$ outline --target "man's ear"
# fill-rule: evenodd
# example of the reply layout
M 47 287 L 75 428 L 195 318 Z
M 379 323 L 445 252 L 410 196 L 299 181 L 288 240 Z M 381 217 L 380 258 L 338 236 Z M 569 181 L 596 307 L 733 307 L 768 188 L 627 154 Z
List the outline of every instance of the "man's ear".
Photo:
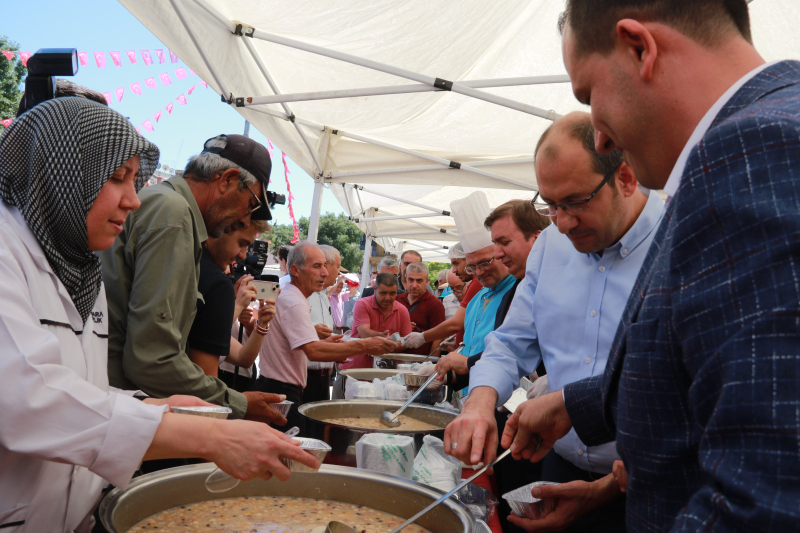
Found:
M 623 161 L 618 171 L 618 177 L 615 179 L 618 181 L 620 189 L 624 197 L 631 197 L 638 188 L 638 181 L 632 167 Z
M 235 190 L 239 187 L 239 177 L 240 173 L 238 169 L 233 168 L 229 168 L 223 172 L 221 177 L 218 181 L 218 185 L 220 193 L 223 194 L 227 191 L 232 189 Z
M 655 63 L 658 53 L 658 49 L 653 35 L 647 27 L 638 21 L 631 19 L 624 19 L 617 22 L 617 34 L 618 46 L 622 46 L 628 58 L 632 61 L 640 77 L 644 81 L 650 81 L 654 72 Z
M 300 269 L 298 265 L 291 265 L 289 269 L 289 271 L 290 275 L 299 279 Z

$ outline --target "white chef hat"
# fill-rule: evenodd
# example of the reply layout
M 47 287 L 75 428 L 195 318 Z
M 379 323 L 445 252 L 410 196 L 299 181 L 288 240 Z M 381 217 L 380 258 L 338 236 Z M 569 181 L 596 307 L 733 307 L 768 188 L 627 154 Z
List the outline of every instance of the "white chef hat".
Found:
M 454 219 L 462 246 L 465 253 L 471 253 L 489 246 L 493 244 L 490 232 L 485 227 L 484 222 L 491 212 L 485 192 L 477 191 L 464 198 L 450 203 L 451 213 Z

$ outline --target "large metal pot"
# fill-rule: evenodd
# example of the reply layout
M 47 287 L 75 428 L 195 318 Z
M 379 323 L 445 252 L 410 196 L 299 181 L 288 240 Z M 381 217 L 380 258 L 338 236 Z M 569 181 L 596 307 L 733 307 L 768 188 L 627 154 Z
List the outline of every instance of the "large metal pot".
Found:
M 421 363 L 427 361 L 435 363 L 439 360 L 439 357 L 433 357 L 422 355 L 398 353 L 390 353 L 383 356 L 377 356 L 374 358 L 376 368 L 383 369 L 396 369 L 399 363 Z
M 305 418 L 305 429 L 304 436 L 316 438 L 324 441 L 332 447 L 325 459 L 325 463 L 356 467 L 355 443 L 364 435 L 371 433 L 385 433 L 412 436 L 415 442 L 415 452 L 420 449 L 423 437 L 427 434 L 443 439 L 445 426 L 457 417 L 457 413 L 443 409 L 414 403 L 407 408 L 404 415 L 442 427 L 442 430 L 416 431 L 402 431 L 390 428 L 378 429 L 364 429 L 329 423 L 325 419 L 344 417 L 375 417 L 377 420 L 384 411 L 394 411 L 400 408 L 405 402 L 393 401 L 351 400 L 337 400 L 308 403 L 300 406 L 299 411 Z
M 384 380 L 404 372 L 394 369 L 361 368 L 357 369 L 349 369 L 340 371 L 341 374 L 350 378 L 362 381 L 367 381 L 371 382 L 375 379 Z
M 246 496 L 286 496 L 315 498 L 362 505 L 405 518 L 411 517 L 443 494 L 440 490 L 400 478 L 369 471 L 325 465 L 316 473 L 293 473 L 288 481 L 281 482 L 274 478 L 268 481 L 256 480 L 241 484 L 233 490 L 220 494 L 209 493 L 205 488 L 204 480 L 216 466 L 210 463 L 168 469 L 136 478 L 125 490 L 115 489 L 102 500 L 99 509 L 100 520 L 110 533 L 123 533 L 140 521 L 156 513 L 176 506 L 216 499 Z M 474 520 L 468 509 L 454 498 L 450 498 L 419 519 L 417 523 L 435 533 L 474 533 Z

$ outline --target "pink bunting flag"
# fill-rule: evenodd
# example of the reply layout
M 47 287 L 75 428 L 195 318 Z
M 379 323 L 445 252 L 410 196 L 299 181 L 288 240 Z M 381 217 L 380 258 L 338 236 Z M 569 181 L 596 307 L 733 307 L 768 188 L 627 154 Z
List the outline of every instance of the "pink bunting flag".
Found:
M 149 132 L 153 132 L 154 128 L 152 123 L 149 118 L 140 125 L 144 128 L 145 131 Z
M 108 105 L 110 106 L 112 102 L 112 99 L 111 92 L 104 92 L 103 95 L 104 96 L 106 100 Z
M 132 65 L 137 63 L 135 50 L 126 50 L 126 53 Z
M 14 52 L 12 51 L 2 51 L 2 53 L 6 58 L 7 60 L 12 61 L 13 61 L 14 57 Z
M 95 50 L 94 55 L 96 62 L 98 68 L 105 68 L 106 66 L 105 57 L 104 52 L 100 51 L 96 51 Z
M 129 85 L 133 93 L 137 95 L 141 95 L 141 85 L 138 81 Z
M 78 56 L 79 60 L 81 66 L 87 66 L 88 64 L 88 53 L 86 52 L 78 52 Z
M 184 95 L 182 93 L 180 96 L 176 98 L 178 102 L 182 105 L 187 105 L 187 101 Z
M 188 77 L 184 68 L 180 67 L 175 70 L 175 71 L 177 79 L 183 79 Z
M 172 83 L 171 79 L 168 74 L 169 73 L 162 73 L 159 77 L 163 85 L 168 85 Z
M 292 201 L 294 198 L 292 194 L 289 179 L 289 171 L 285 153 L 282 152 L 282 160 L 284 166 L 288 200 L 288 208 L 291 221 L 292 219 L 293 231 L 293 236 L 290 242 L 294 244 L 299 241 L 299 229 L 293 210 L 293 205 Z
M 118 103 L 119 102 L 122 100 L 124 93 L 124 88 L 122 87 L 115 89 L 115 94 L 117 98 Z
M 145 86 L 153 89 L 157 88 L 157 85 L 155 80 L 154 77 L 150 77 L 145 80 Z
M 268 144 L 267 149 L 270 156 L 270 160 L 271 158 L 272 160 L 274 147 L 269 139 L 266 140 L 268 140 Z
M 168 114 L 172 114 L 171 113 L 173 109 L 173 103 L 171 102 L 164 108 L 167 110 Z
M 154 118 L 156 122 L 157 124 L 162 115 L 162 113 L 159 109 L 154 115 Z
M 194 85 L 188 89 L 188 93 L 190 96 L 195 89 L 197 85 Z
M 8 128 L 11 124 L 13 121 L 13 119 L 6 119 L 2 120 L 2 123 L 5 128 Z
M 165 59 L 163 49 L 155 49 L 155 52 L 159 60 L 159 63 L 164 63 L 165 61 Z
M 200 79 L 200 83 L 205 87 L 208 88 L 208 84 L 205 81 L 201 80 Z
M 176 54 L 173 51 L 169 50 L 168 50 L 171 62 L 173 63 L 177 63 L 178 62 L 178 58 Z
M 21 51 L 19 52 L 20 58 L 24 66 L 27 67 L 27 62 L 31 55 L 32 55 L 31 52 L 27 52 Z
M 189 73 L 192 75 L 196 75 L 196 74 L 190 67 L 189 69 Z
M 121 53 L 118 51 L 110 51 L 109 53 L 115 66 L 120 67 L 121 65 Z
M 149 50 L 140 50 L 141 55 L 146 66 L 152 64 L 152 58 Z

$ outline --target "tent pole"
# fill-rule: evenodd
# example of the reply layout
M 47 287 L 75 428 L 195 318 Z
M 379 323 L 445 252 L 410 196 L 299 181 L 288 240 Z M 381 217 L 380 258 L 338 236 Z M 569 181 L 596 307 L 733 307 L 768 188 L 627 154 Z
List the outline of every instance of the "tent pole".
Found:
M 345 172 L 337 172 L 327 173 L 325 177 L 327 181 L 331 181 L 335 182 L 344 178 L 349 177 L 368 175 L 378 175 L 400 173 L 408 173 L 428 171 L 440 171 L 451 170 L 450 166 L 446 167 L 439 165 L 423 165 L 425 166 L 403 167 Z M 468 162 L 469 167 L 477 167 L 492 166 L 508 164 L 518 164 L 533 163 L 533 157 L 480 161 Z
M 353 184 L 352 187 L 357 190 L 362 190 L 371 194 L 384 197 L 390 199 L 427 210 L 442 216 L 450 216 L 450 212 L 428 206 L 395 196 L 365 188 L 357 184 Z
M 348 137 L 357 140 L 403 153 L 439 163 L 446 168 L 457 168 L 489 178 L 514 185 L 523 189 L 531 190 L 535 190 L 533 185 L 521 182 L 479 169 L 466 164 L 451 161 L 426 154 L 359 135 L 339 130 L 338 134 L 344 137 Z
M 247 98 L 245 105 L 249 106 L 273 104 L 291 102 L 360 97 L 405 94 L 427 92 L 441 92 L 445 89 L 423 84 L 408 84 L 406 85 L 382 86 L 365 88 L 333 90 L 286 94 L 275 93 L 277 95 L 255 96 Z M 476 80 L 458 81 L 459 84 L 472 88 L 488 88 L 531 85 L 559 83 L 570 83 L 568 74 L 557 75 L 497 79 L 493 80 Z
M 414 235 L 445 235 L 445 233 L 439 231 L 429 230 L 431 231 L 407 232 L 396 232 L 382 233 L 374 234 L 373 237 L 403 237 L 407 236 L 410 237 Z
M 370 278 L 370 260 L 372 248 L 372 236 L 367 233 L 365 235 L 365 247 L 364 254 L 361 271 L 361 287 L 362 293 L 365 287 L 366 288 Z
M 195 33 L 194 29 L 180 0 L 170 0 L 171 3 L 180 21 L 190 38 L 193 45 L 200 55 L 205 65 L 209 70 L 223 98 L 228 93 L 217 74 L 215 69 L 212 65 L 199 43 Z
M 252 37 L 323 56 L 404 78 L 435 87 L 444 83 L 449 90 L 461 94 L 550 120 L 554 120 L 561 116 L 552 110 L 549 111 L 462 85 L 458 82 L 452 82 L 389 65 L 376 61 L 329 49 L 301 41 L 285 37 L 262 30 L 253 29 Z
M 321 203 L 324 187 L 324 185 L 319 178 L 315 180 L 310 217 L 309 218 L 308 240 L 313 243 L 317 243 L 321 211 Z
M 435 213 L 417 213 L 419 214 L 400 215 L 382 216 L 367 218 L 360 218 L 357 216 L 351 218 L 355 223 L 362 222 L 373 222 L 393 220 L 402 220 L 414 218 L 425 218 L 442 216 L 441 214 Z

